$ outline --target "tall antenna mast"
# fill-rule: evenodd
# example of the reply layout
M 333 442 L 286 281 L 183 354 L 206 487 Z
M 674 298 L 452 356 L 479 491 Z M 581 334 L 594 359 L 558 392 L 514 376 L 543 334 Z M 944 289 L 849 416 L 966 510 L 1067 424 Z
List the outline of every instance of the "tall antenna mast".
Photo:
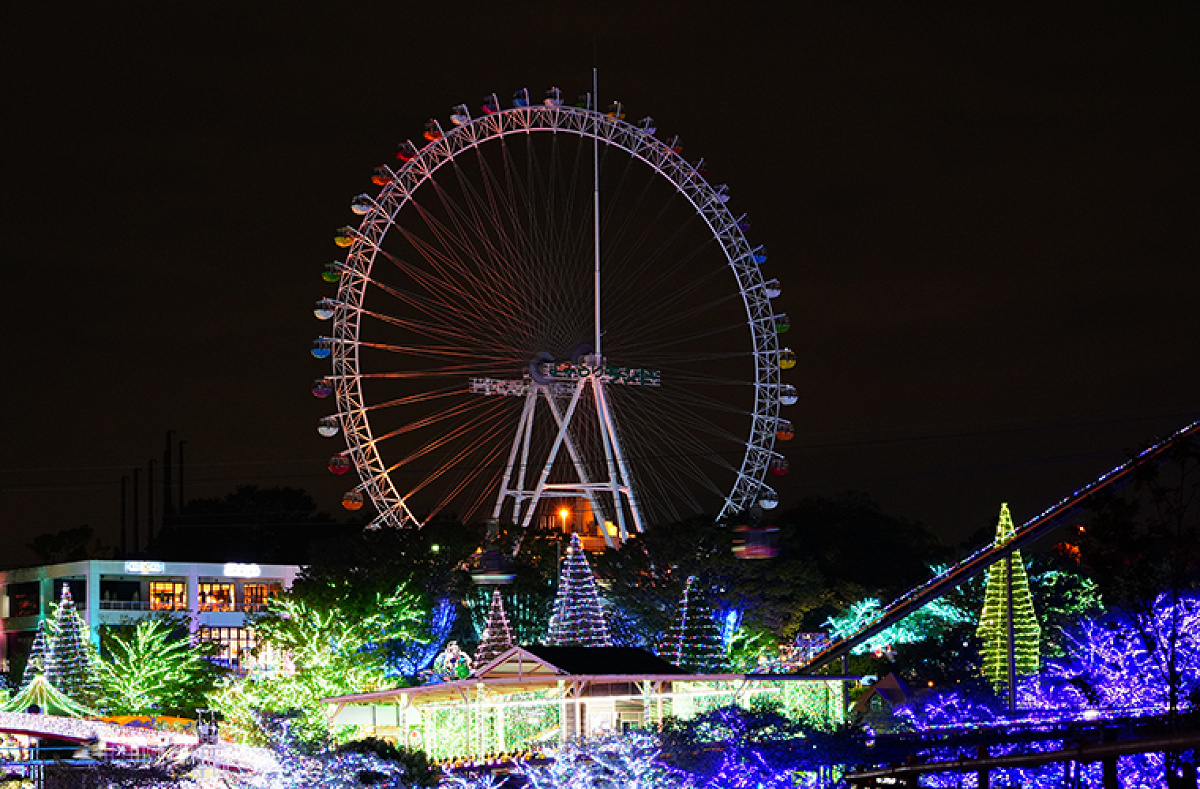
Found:
M 593 136 L 594 211 L 594 332 L 594 351 L 596 364 L 601 364 L 602 356 L 601 339 L 600 274 L 600 191 L 598 134 Z M 598 91 L 598 69 L 594 65 L 593 72 L 592 109 L 599 112 Z

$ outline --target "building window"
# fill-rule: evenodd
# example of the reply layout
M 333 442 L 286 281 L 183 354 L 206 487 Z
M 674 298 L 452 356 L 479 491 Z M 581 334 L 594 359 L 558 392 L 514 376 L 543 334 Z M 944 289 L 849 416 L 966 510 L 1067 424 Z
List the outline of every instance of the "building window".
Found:
M 202 642 L 211 643 L 217 645 L 217 651 L 212 660 L 218 664 L 236 669 L 241 667 L 257 644 L 252 630 L 246 628 L 232 627 L 217 627 L 201 626 L 198 631 L 199 638 Z
M 155 581 L 149 583 L 151 610 L 187 610 L 186 584 L 181 582 L 161 582 Z
M 263 583 L 246 583 L 243 587 L 243 610 L 250 611 L 265 611 L 269 598 L 280 593 L 282 589 L 279 584 Z
M 39 585 L 37 581 L 9 585 L 7 589 L 8 601 L 8 616 L 13 617 L 36 616 L 40 613 L 40 592 Z
M 198 585 L 199 602 L 201 611 L 234 611 L 234 585 L 229 583 L 203 582 Z

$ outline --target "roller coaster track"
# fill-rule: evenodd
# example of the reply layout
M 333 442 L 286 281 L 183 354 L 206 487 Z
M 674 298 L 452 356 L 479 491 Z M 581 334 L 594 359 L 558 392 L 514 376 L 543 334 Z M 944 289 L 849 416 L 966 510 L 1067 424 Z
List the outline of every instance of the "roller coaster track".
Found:
M 800 673 L 811 673 L 848 654 L 857 644 L 895 624 L 930 601 L 939 597 L 998 561 L 1044 536 L 1060 526 L 1064 517 L 1077 509 L 1091 497 L 1104 490 L 1117 490 L 1130 481 L 1136 470 L 1148 464 L 1160 461 L 1170 448 L 1200 432 L 1200 421 L 1195 421 L 1165 439 L 1153 444 L 1025 523 L 1014 531 L 1012 538 L 1001 544 L 993 543 L 976 551 L 925 583 L 912 589 L 884 608 L 878 617 L 851 634 L 835 639 L 811 657 L 800 669 Z

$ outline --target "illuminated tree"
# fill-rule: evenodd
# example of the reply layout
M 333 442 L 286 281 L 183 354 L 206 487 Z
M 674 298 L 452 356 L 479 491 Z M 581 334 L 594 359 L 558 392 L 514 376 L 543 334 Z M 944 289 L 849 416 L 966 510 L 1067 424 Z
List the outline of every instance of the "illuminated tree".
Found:
M 688 576 L 675 620 L 664 642 L 659 656 L 678 666 L 694 673 L 718 673 L 728 669 L 729 664 L 720 629 L 716 623 L 713 612 L 696 586 L 696 576 Z
M 64 583 L 61 599 L 56 610 L 52 630 L 53 634 L 46 652 L 44 671 L 47 680 L 58 690 L 76 702 L 85 706 L 93 706 L 101 695 L 97 674 L 95 650 L 90 640 L 90 630 L 76 610 L 68 585 Z
M 367 644 L 368 651 L 377 650 L 383 657 L 388 675 L 395 678 L 416 678 L 429 669 L 447 641 L 449 635 L 457 619 L 457 603 L 449 598 L 442 598 L 429 611 L 420 635 L 412 638 L 394 638 L 377 645 Z
M 115 714 L 168 713 L 190 717 L 196 708 L 205 706 L 203 694 L 214 687 L 218 672 L 204 654 L 212 651 L 211 645 L 194 644 L 181 623 L 147 618 L 125 632 L 106 633 L 104 639 L 104 657 L 99 664 L 99 674 L 106 708 Z
M 35 637 L 31 646 L 31 650 L 25 665 L 20 686 L 22 688 L 26 688 L 35 677 L 44 674 L 48 639 L 46 630 L 47 620 L 39 621 Z
M 289 593 L 270 599 L 268 613 L 255 618 L 253 624 L 259 643 L 256 652 L 261 665 L 250 677 L 224 682 L 213 696 L 214 704 L 225 716 L 224 726 L 253 741 L 263 743 L 269 739 L 261 724 L 261 711 L 289 715 L 291 731 L 302 743 L 317 744 L 328 735 L 327 709 L 320 699 L 392 686 L 384 653 L 374 646 L 397 639 L 419 637 L 423 615 L 416 597 L 400 586 L 391 595 L 377 595 L 370 614 L 352 616 L 334 604 L 322 605 L 310 604 Z
M 572 534 L 571 541 L 561 567 L 558 590 L 546 644 L 553 646 L 611 646 L 612 642 L 596 583 L 578 534 Z
M 473 664 L 477 669 L 487 664 L 514 645 L 513 638 L 500 591 L 497 587 L 493 593 L 487 621 L 478 647 L 473 658 Z
M 1019 550 L 1014 551 L 1010 558 L 998 561 L 989 567 L 985 589 L 985 598 L 977 633 L 982 642 L 983 672 L 996 688 L 1007 686 L 1009 682 L 1009 660 L 1010 616 L 1011 620 L 1013 660 L 1016 676 L 1035 674 L 1039 669 L 1041 629 L 1034 611 L 1027 572 Z M 1014 528 L 1007 504 L 1002 504 L 994 543 L 999 547 L 1013 538 Z

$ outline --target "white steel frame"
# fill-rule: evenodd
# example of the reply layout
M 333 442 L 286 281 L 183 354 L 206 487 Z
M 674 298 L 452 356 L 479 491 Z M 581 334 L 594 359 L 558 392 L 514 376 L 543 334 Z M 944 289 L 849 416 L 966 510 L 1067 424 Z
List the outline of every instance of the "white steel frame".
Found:
M 355 231 L 342 268 L 330 340 L 332 372 L 340 425 L 347 441 L 347 454 L 355 466 L 362 483 L 355 488 L 371 499 L 379 513 L 372 525 L 417 526 L 422 525 L 394 486 L 373 437 L 361 385 L 358 350 L 361 314 L 375 256 L 400 211 L 422 185 L 455 157 L 489 141 L 509 135 L 542 132 L 572 134 L 625 151 L 668 180 L 701 216 L 722 248 L 739 287 L 753 343 L 755 391 L 751 423 L 740 468 L 718 516 L 723 517 L 748 509 L 771 490 L 762 483 L 771 460 L 779 455 L 774 450 L 781 384 L 775 317 L 754 252 L 718 190 L 709 185 L 699 172 L 666 144 L 636 126 L 591 109 L 542 105 L 506 109 L 470 120 L 424 146 L 413 159 L 396 168 Z M 634 528 L 643 529 L 635 494 L 635 480 L 630 479 L 604 393 L 604 383 L 594 376 L 575 381 L 566 414 L 557 409 L 555 394 L 562 387 L 531 382 L 522 419 L 510 451 L 508 470 L 494 509 L 500 510 L 507 496 L 513 498 L 526 525 L 542 496 L 581 495 L 589 499 L 598 518 L 603 510 L 595 494 L 606 489 L 614 500 L 620 536 L 624 540 L 628 529 L 618 497 L 625 496 L 631 510 Z M 515 475 L 514 461 L 527 447 L 525 440 L 540 397 L 560 425 L 559 444 L 565 445 L 579 472 L 579 482 L 570 487 L 545 482 L 546 469 L 533 490 Z M 603 482 L 589 481 L 570 441 L 567 429 L 574 408 L 587 386 L 592 386 L 598 412 L 606 418 L 602 426 L 610 478 Z

